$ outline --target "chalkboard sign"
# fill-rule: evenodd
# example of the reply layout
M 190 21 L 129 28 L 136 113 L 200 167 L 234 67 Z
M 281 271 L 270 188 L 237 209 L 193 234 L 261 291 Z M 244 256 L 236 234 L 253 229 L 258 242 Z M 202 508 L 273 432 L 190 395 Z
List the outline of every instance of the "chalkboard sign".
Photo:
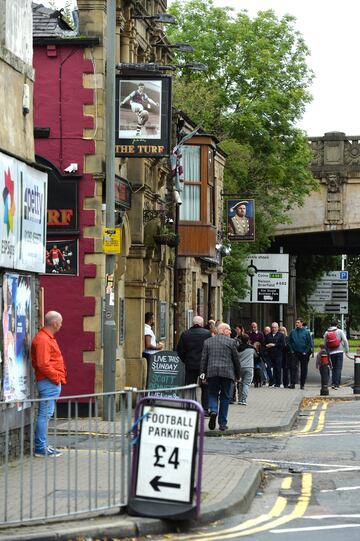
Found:
M 151 390 L 171 388 L 185 386 L 185 367 L 178 355 L 176 351 L 160 351 L 149 356 L 148 362 L 147 383 L 147 389 Z M 153 393 L 158 396 L 179 397 L 176 391 L 162 391 L 158 393 Z

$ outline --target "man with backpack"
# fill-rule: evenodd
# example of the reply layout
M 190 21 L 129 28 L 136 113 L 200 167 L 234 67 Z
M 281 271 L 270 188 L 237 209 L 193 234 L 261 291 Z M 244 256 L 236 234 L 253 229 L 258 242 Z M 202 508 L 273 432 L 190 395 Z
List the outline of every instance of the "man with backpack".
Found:
M 339 389 L 341 381 L 341 375 L 343 364 L 343 353 L 349 351 L 349 347 L 347 339 L 344 332 L 337 327 L 337 320 L 333 320 L 330 326 L 324 335 L 324 340 L 327 352 L 329 354 L 332 366 L 332 389 Z

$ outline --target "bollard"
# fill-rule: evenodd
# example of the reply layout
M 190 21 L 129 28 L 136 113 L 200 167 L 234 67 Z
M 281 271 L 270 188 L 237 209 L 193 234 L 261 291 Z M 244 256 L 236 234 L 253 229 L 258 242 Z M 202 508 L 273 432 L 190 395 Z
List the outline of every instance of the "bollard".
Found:
M 321 354 L 320 359 L 320 367 L 319 367 L 321 378 L 321 384 L 320 395 L 323 396 L 328 396 L 329 394 L 329 390 L 328 386 L 330 374 L 330 370 L 329 357 L 327 354 Z
M 354 359 L 354 382 L 353 393 L 356 394 L 360 394 L 360 356 L 355 354 Z

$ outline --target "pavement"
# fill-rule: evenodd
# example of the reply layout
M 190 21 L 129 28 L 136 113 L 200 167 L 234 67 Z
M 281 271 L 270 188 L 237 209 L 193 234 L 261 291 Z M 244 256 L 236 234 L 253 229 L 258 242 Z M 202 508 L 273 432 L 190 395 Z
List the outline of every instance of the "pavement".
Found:
M 263 474 L 261 465 L 238 457 L 225 454 L 206 452 L 206 441 L 203 467 L 200 518 L 196 521 L 196 525 L 203 525 L 236 513 L 246 513 L 261 483 Z M 154 535 L 178 530 L 179 524 L 171 521 L 138 517 L 131 517 L 124 513 L 110 514 L 100 517 L 87 516 L 81 519 L 37 525 L 27 525 L 15 527 L 0 528 L 0 541 L 45 540 L 94 539 L 105 538 L 129 538 L 144 535 L 150 538 Z M 228 424 L 229 428 L 226 433 L 216 430 L 212 431 L 206 430 L 206 436 L 221 437 L 234 434 L 282 432 L 288 432 L 295 423 L 303 398 L 319 397 L 320 393 L 319 383 L 307 385 L 305 390 L 261 387 L 263 388 L 250 388 L 247 407 L 236 404 L 230 405 Z M 350 386 L 346 385 L 335 391 L 331 389 L 329 399 L 351 400 L 357 397 Z

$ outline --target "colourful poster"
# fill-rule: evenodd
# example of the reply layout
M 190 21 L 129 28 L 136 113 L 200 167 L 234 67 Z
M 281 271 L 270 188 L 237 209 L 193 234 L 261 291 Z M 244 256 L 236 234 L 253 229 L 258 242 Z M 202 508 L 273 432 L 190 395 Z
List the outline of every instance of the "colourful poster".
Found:
M 3 306 L 2 321 L 4 342 L 3 359 L 4 364 L 3 371 L 4 376 L 3 381 L 3 398 L 6 402 L 16 400 L 24 400 L 30 397 L 31 365 L 30 353 L 31 339 L 30 333 L 31 325 L 31 280 L 30 276 L 21 275 L 6 273 L 3 280 Z
M 17 208 L 18 200 L 18 185 L 17 181 L 18 173 L 18 161 L 15 159 L 4 154 L 0 153 L 0 267 L 10 268 L 14 268 L 15 253 L 17 238 L 19 216 L 19 212 Z

